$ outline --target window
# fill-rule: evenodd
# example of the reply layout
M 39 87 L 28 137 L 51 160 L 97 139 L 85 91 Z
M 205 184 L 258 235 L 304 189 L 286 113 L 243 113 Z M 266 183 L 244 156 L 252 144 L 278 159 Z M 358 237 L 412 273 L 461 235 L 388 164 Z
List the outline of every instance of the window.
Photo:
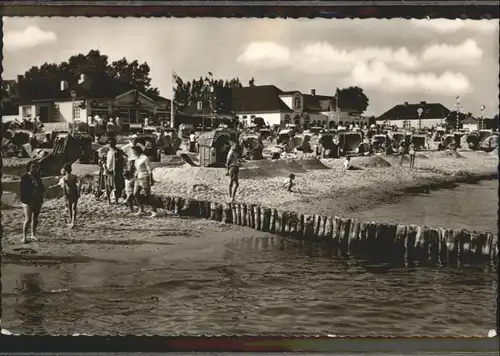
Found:
M 286 125 L 291 123 L 291 119 L 289 115 L 288 114 L 284 116 L 284 124 Z
M 403 128 L 406 129 L 411 129 L 411 122 L 409 120 L 405 120 L 403 123 Z
M 300 97 L 296 96 L 294 99 L 294 107 L 296 108 L 300 108 L 301 106 L 301 102 Z
M 31 117 L 32 117 L 32 107 L 30 106 L 23 106 L 22 111 L 22 117 L 23 119 L 27 119 Z
M 78 103 L 73 103 L 73 107 L 72 114 L 73 119 L 80 119 L 80 111 L 81 113 L 80 104 Z
M 247 119 L 247 115 L 243 115 L 242 117 L 243 119 Z
M 60 108 L 59 104 L 54 104 L 53 117 L 53 121 L 56 122 L 60 122 L 61 112 L 60 113 Z

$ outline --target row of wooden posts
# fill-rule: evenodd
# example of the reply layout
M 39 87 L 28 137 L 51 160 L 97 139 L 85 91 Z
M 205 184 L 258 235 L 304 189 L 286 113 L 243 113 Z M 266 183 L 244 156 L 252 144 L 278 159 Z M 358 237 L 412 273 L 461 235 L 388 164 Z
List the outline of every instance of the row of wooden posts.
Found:
M 343 255 L 368 258 L 409 266 L 415 263 L 435 265 L 455 265 L 483 264 L 496 267 L 498 263 L 498 250 L 497 235 L 486 232 L 472 232 L 460 229 L 433 228 L 424 226 L 366 222 L 338 216 L 308 215 L 262 207 L 254 204 L 236 203 L 221 203 L 188 199 L 180 197 L 160 196 L 158 206 L 177 215 L 209 219 L 224 223 L 250 227 L 260 231 L 267 232 L 302 241 L 329 243 Z M 85 192 L 90 193 L 92 188 L 88 187 Z

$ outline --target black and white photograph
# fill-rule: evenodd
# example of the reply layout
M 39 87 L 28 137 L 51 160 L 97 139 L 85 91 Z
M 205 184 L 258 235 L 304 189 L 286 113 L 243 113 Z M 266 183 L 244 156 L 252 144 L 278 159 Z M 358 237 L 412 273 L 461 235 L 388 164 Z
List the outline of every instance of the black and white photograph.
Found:
M 476 337 L 497 335 L 499 65 L 499 20 L 396 19 L 327 19 L 83 17 L 4 17 L 1 115 L 2 333 L 10 335 L 282 335 Z

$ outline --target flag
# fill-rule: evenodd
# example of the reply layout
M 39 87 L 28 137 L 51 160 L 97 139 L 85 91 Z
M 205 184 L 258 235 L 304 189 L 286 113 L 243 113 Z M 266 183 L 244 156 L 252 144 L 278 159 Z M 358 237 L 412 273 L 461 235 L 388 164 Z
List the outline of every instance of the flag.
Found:
M 481 107 L 481 111 L 483 111 L 485 109 L 485 105 L 482 105 Z
M 208 71 L 209 76 L 213 76 L 213 73 L 209 71 L 209 73 Z
M 458 94 L 456 97 L 457 102 L 458 101 L 460 100 L 460 96 Z
M 172 79 L 173 83 L 177 83 L 180 79 L 180 78 L 173 70 L 172 73 Z

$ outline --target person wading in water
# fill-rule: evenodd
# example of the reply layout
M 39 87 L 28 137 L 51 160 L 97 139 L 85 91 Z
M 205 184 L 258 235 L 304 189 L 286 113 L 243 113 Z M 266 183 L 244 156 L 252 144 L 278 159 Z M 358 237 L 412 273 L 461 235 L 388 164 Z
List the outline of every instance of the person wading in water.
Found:
M 234 203 L 237 190 L 239 186 L 239 157 L 241 149 L 238 144 L 233 144 L 231 148 L 228 153 L 226 163 L 227 170 L 227 174 L 230 178 L 229 189 L 229 196 Z
M 124 156 L 125 156 L 124 152 L 120 149 L 116 147 L 117 142 L 115 138 L 110 138 L 109 143 L 110 148 L 109 149 L 106 156 L 106 192 L 109 204 L 111 201 L 111 194 L 114 193 L 114 200 L 117 205 L 119 198 L 122 194 L 124 186 L 123 177 L 123 173 L 125 162 Z
M 150 164 L 149 158 L 143 153 L 143 149 L 138 146 L 133 146 L 134 157 L 134 163 L 136 180 L 135 181 L 134 192 L 134 196 L 137 203 L 139 207 L 139 211 L 135 214 L 140 215 L 144 214 L 144 206 L 140 199 L 140 191 L 143 190 L 146 197 L 147 203 L 151 204 L 152 211 L 151 217 L 157 217 L 157 211 L 154 205 L 152 204 L 151 187 L 153 183 L 152 170 Z
M 39 173 L 39 163 L 32 161 L 28 163 L 27 168 L 28 172 L 22 176 L 20 184 L 20 199 L 22 204 L 25 217 L 23 228 L 23 237 L 21 241 L 23 243 L 34 241 L 37 241 L 36 236 L 36 232 L 38 224 L 39 216 L 43 202 L 43 198 L 45 190 L 42 180 Z M 28 237 L 28 228 L 31 223 L 31 237 Z

